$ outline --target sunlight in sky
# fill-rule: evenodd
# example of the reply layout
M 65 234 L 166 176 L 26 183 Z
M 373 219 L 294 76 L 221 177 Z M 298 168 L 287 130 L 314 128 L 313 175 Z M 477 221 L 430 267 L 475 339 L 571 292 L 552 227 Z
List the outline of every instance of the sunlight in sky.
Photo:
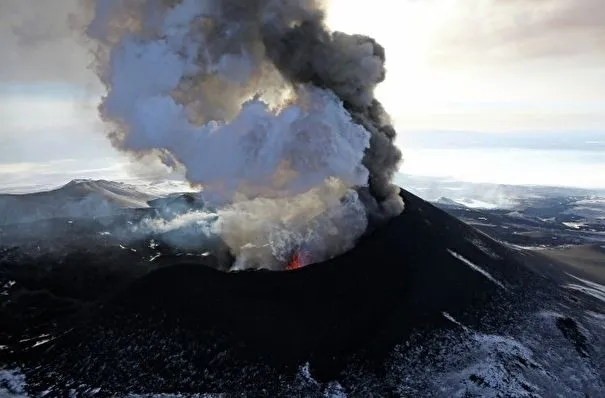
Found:
M 375 0 L 369 8 L 365 2 L 355 2 L 344 0 L 330 0 L 327 21 L 330 28 L 352 34 L 364 34 L 375 38 L 386 50 L 387 64 L 387 79 L 378 89 L 378 94 L 383 102 L 391 109 L 403 108 L 408 110 L 425 111 L 429 110 L 434 102 L 445 101 L 442 91 L 435 93 L 437 86 L 441 83 L 432 80 L 424 60 L 430 45 L 431 34 L 438 22 L 438 18 L 430 18 L 429 9 L 421 2 L 399 2 L 395 5 L 390 0 Z
M 341 0 L 329 0 L 328 23 L 332 29 L 371 35 L 386 48 L 387 60 L 387 80 L 377 88 L 377 94 L 393 117 L 399 130 L 444 130 L 501 131 L 588 129 L 601 129 L 605 124 L 605 77 L 603 70 L 605 56 L 597 49 L 588 48 L 575 56 L 572 47 L 565 52 L 556 49 L 584 38 L 588 40 L 596 34 L 588 30 L 584 33 L 578 28 L 567 37 L 557 37 L 566 29 L 557 25 L 557 21 L 568 17 L 564 8 L 560 17 L 556 13 L 557 9 L 551 7 L 541 20 L 531 21 L 540 11 L 529 13 L 523 2 L 508 3 L 491 0 L 478 1 L 468 0 L 397 1 L 375 0 L 370 3 Z M 537 27 L 544 24 L 540 42 L 530 41 L 532 33 L 523 24 L 532 22 Z M 555 109 L 542 104 L 557 100 L 566 106 Z M 484 104 L 491 104 L 487 110 Z
M 37 173 L 40 169 L 30 169 L 31 163 L 39 167 L 41 162 L 56 161 L 67 159 L 83 159 L 112 156 L 121 157 L 111 145 L 104 133 L 105 129 L 100 121 L 94 100 L 89 97 L 83 97 L 76 87 L 63 86 L 57 91 L 57 86 L 45 84 L 24 84 L 7 86 L 0 84 L 0 165 L 8 164 L 15 170 L 21 170 L 24 174 Z M 7 170 L 0 168 L 0 175 Z M 21 167 L 16 163 L 22 163 Z
M 562 186 L 595 189 L 605 189 L 605 158 L 601 152 L 576 151 L 572 150 L 548 150 L 517 148 L 476 148 L 470 149 L 460 148 L 436 149 L 420 148 L 403 149 L 404 159 L 403 172 L 414 175 L 433 177 L 449 177 L 460 181 L 484 183 L 495 182 L 502 184 Z
M 327 23 L 331 29 L 372 36 L 386 48 L 387 78 L 377 89 L 377 95 L 394 119 L 400 137 L 398 143 L 405 151 L 404 172 L 434 175 L 449 173 L 466 180 L 492 180 L 496 182 L 561 183 L 588 186 L 605 186 L 603 162 L 581 151 L 511 152 L 505 148 L 465 151 L 464 145 L 459 143 L 460 150 L 416 147 L 408 148 L 406 138 L 411 131 L 427 132 L 428 136 L 437 131 L 468 131 L 499 134 L 513 132 L 566 132 L 570 136 L 579 131 L 605 131 L 605 51 L 591 40 L 604 31 L 590 4 L 567 0 L 545 0 L 539 4 L 557 4 L 546 11 L 536 8 L 529 12 L 523 2 L 505 2 L 494 0 L 375 0 L 368 2 L 345 0 L 328 0 Z M 0 164 L 9 162 L 14 174 L 40 171 L 38 161 L 94 157 L 124 159 L 110 144 L 97 114 L 96 106 L 102 94 L 96 83 L 94 96 L 90 90 L 90 73 L 84 77 L 89 62 L 86 48 L 74 49 L 62 43 L 39 47 L 40 54 L 33 53 L 24 58 L 32 61 L 25 64 L 4 59 L 0 73 Z M 51 51 L 61 62 L 50 67 L 51 75 L 45 76 L 39 66 Z M 64 57 L 59 52 L 69 48 L 70 57 Z M 0 167 L 0 174 L 8 171 Z
M 96 118 L 96 109 L 88 107 L 69 99 L 55 98 L 51 96 L 37 96 L 33 95 L 27 96 L 21 95 L 19 96 L 13 96 L 3 99 L 3 103 L 0 109 L 0 118 L 2 118 L 2 128 L 8 130 L 14 130 L 22 132 L 35 132 L 42 133 L 44 130 L 62 128 L 79 124 L 85 124 L 89 125 L 93 124 Z

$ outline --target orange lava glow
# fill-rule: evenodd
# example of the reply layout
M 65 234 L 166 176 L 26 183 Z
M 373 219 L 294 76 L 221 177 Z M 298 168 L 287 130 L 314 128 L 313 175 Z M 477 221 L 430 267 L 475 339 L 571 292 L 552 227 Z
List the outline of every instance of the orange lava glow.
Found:
M 303 266 L 302 259 L 300 254 L 297 250 L 293 255 L 290 261 L 286 267 L 286 270 L 294 270 L 302 267 Z

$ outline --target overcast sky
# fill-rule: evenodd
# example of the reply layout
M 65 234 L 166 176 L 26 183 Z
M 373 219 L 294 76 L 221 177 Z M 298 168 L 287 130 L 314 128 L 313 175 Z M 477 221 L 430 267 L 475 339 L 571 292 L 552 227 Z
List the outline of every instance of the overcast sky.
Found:
M 396 118 L 400 129 L 430 129 L 490 131 L 529 130 L 601 130 L 605 122 L 605 7 L 602 0 L 375 0 L 369 1 L 329 0 L 329 23 L 334 29 L 371 34 L 387 47 L 388 79 L 378 92 Z M 78 31 L 86 18 L 82 5 L 87 0 L 3 0 L 0 4 L 0 47 L 3 53 L 0 68 L 0 84 L 41 84 L 41 92 L 49 87 L 49 81 L 73 84 L 75 96 L 101 94 L 101 88 L 88 67 L 93 59 Z M 32 90 L 7 92 L 5 86 L 1 98 L 9 96 L 20 101 L 31 98 Z M 49 101 L 60 92 L 50 89 L 43 98 Z M 64 105 L 68 99 L 63 92 L 63 98 L 57 98 L 57 105 Z
M 605 5 L 602 0 L 425 0 L 407 1 L 375 0 L 368 2 L 344 0 L 332 0 L 331 20 L 335 27 L 349 31 L 362 30 L 376 37 L 387 49 L 388 80 L 380 91 L 391 112 L 395 114 L 400 128 L 492 131 L 529 130 L 565 130 L 602 129 L 605 123 Z M 370 4 L 371 8 L 364 8 L 363 4 Z
M 333 29 L 370 34 L 387 48 L 388 79 L 379 89 L 379 96 L 393 115 L 404 142 L 410 131 L 543 132 L 605 131 L 605 0 L 329 0 L 329 24 Z M 45 153 L 68 157 L 90 153 L 107 154 L 112 151 L 101 135 L 102 127 L 95 116 L 94 104 L 104 91 L 88 67 L 93 59 L 80 31 L 87 17 L 82 7 L 89 0 L 1 0 L 0 8 L 0 161 L 11 162 Z

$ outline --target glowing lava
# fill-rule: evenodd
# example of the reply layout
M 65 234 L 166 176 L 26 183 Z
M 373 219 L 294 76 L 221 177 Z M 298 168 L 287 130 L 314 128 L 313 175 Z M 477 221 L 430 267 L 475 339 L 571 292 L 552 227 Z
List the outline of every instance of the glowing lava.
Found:
M 286 270 L 293 270 L 298 269 L 304 266 L 302 257 L 299 251 L 296 251 L 293 255 L 290 261 L 286 267 Z

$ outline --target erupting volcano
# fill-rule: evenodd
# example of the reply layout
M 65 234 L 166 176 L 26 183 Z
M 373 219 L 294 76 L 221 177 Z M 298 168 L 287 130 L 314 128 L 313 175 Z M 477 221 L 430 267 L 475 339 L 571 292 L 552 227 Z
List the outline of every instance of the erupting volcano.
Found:
M 370 37 L 328 31 L 325 23 L 323 6 L 321 1 L 227 0 L 140 1 L 97 1 L 87 34 L 98 46 L 96 52 L 98 74 L 108 90 L 99 110 L 111 129 L 110 137 L 117 148 L 134 153 L 155 152 L 167 165 L 184 167 L 188 181 L 200 187 L 203 200 L 221 209 L 214 231 L 225 241 L 238 261 L 234 268 L 282 268 L 296 245 L 305 243 L 314 261 L 322 261 L 350 249 L 369 225 L 374 226 L 402 212 L 403 203 L 391 179 L 402 156 L 394 144 L 395 132 L 385 111 L 374 95 L 374 87 L 385 78 L 385 50 Z M 240 218 L 235 225 L 220 214 L 228 213 Z M 351 217 L 352 211 L 364 214 Z
M 304 266 L 305 265 L 304 260 L 304 254 L 299 251 L 295 251 L 290 261 L 285 268 L 287 270 L 295 270 L 300 268 Z
M 0 395 L 111 397 L 122 396 L 167 396 L 336 397 L 601 396 L 605 388 L 605 274 L 602 267 L 602 232 L 568 214 L 563 223 L 585 230 L 577 236 L 565 226 L 568 242 L 588 238 L 590 265 L 564 262 L 565 257 L 521 248 L 517 244 L 552 243 L 549 234 L 564 201 L 556 200 L 556 208 L 535 207 L 525 214 L 539 214 L 532 220 L 511 209 L 485 214 L 447 200 L 449 211 L 476 218 L 482 228 L 501 226 L 508 232 L 492 238 L 391 182 L 401 157 L 389 117 L 373 93 L 385 76 L 385 50 L 370 37 L 332 32 L 325 26 L 323 1 L 317 0 L 79 0 L 69 23 L 86 20 L 81 39 L 94 50 L 95 70 L 107 90 L 98 108 L 114 146 L 138 159 L 150 155 L 159 157 L 168 167 L 183 171 L 190 187 L 163 193 L 141 182 L 75 180 L 50 192 L 0 195 Z M 584 209 L 596 198 L 575 202 Z M 541 235 L 530 229 L 545 225 Z

